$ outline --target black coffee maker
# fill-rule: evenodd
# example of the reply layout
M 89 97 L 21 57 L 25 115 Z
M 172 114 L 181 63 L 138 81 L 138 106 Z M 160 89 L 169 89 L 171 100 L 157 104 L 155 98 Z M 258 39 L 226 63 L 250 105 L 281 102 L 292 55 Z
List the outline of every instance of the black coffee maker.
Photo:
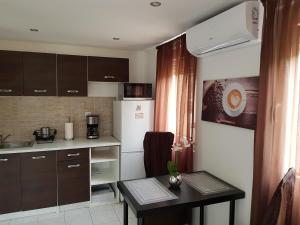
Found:
M 95 139 L 99 138 L 99 133 L 98 129 L 99 123 L 99 116 L 97 115 L 89 115 L 86 117 L 87 123 L 87 138 L 90 139 Z

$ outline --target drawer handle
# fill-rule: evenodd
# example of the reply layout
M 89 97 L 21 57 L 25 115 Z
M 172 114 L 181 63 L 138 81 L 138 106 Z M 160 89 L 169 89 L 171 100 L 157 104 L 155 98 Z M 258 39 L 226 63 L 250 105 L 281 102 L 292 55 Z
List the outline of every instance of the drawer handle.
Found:
M 76 153 L 74 154 L 69 154 L 66 156 L 71 157 L 75 157 L 80 156 L 80 153 Z
M 73 165 L 68 165 L 68 168 L 76 168 L 80 167 L 80 164 L 77 164 Z
M 115 79 L 116 77 L 115 76 L 111 76 L 107 75 L 109 76 L 104 76 L 105 79 Z
M 47 93 L 47 90 L 45 89 L 35 89 L 34 92 L 37 93 Z
M 12 93 L 14 91 L 11 89 L 0 89 L 0 92 L 3 93 Z
M 0 159 L 0 162 L 7 162 L 9 160 L 5 158 L 2 159 Z
M 67 93 L 73 93 L 71 94 L 75 93 L 79 93 L 79 91 L 77 90 L 67 90 Z
M 34 160 L 45 159 L 47 157 L 45 156 L 36 156 L 31 158 Z

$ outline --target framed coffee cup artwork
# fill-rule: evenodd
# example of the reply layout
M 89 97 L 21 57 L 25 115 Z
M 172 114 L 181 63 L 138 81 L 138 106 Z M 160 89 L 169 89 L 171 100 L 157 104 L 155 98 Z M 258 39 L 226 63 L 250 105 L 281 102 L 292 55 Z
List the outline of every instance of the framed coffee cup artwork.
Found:
M 229 79 L 211 80 L 205 80 L 203 83 L 202 116 L 202 120 L 212 122 L 224 124 L 234 126 L 255 130 L 256 126 L 257 113 L 258 101 L 258 83 L 259 77 L 250 77 Z

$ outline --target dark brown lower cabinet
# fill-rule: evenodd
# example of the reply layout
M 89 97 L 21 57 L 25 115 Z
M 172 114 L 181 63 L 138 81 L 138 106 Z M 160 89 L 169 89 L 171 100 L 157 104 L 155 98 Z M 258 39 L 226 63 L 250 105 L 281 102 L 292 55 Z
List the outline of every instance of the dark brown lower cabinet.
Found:
M 58 205 L 62 205 L 88 201 L 90 200 L 90 186 L 89 182 L 90 177 L 89 158 L 88 149 L 82 149 L 80 150 L 67 150 L 58 152 L 58 159 L 61 159 L 58 162 Z
M 16 154 L 10 154 L 8 155 L 0 155 L 0 214 L 16 212 L 21 210 L 21 193 L 20 172 L 20 166 L 21 164 L 20 155 Z
M 57 174 L 56 151 L 50 152 L 26 153 L 22 154 L 21 172 L 22 192 L 22 199 L 21 203 L 22 207 L 22 210 L 28 210 L 42 208 L 57 206 Z
M 90 176 L 89 149 L 75 149 L 68 150 L 28 153 L 0 155 L 0 214 L 37 209 L 88 201 L 90 200 Z

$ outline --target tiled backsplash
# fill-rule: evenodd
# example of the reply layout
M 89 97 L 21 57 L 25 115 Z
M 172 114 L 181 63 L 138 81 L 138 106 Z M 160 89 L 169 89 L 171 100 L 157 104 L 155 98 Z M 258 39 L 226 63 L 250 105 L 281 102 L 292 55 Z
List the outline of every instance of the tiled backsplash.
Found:
M 33 130 L 48 126 L 57 129 L 57 138 L 64 138 L 64 124 L 66 121 L 67 123 L 69 116 L 74 124 L 74 137 L 86 137 L 86 127 L 85 112 L 90 112 L 94 114 L 98 114 L 100 117 L 100 126 L 99 130 L 101 136 L 112 135 L 113 102 L 114 98 L 106 97 L 0 97 L 0 133 L 5 135 L 9 133 L 14 135 L 8 139 L 11 140 L 27 140 L 32 138 Z

